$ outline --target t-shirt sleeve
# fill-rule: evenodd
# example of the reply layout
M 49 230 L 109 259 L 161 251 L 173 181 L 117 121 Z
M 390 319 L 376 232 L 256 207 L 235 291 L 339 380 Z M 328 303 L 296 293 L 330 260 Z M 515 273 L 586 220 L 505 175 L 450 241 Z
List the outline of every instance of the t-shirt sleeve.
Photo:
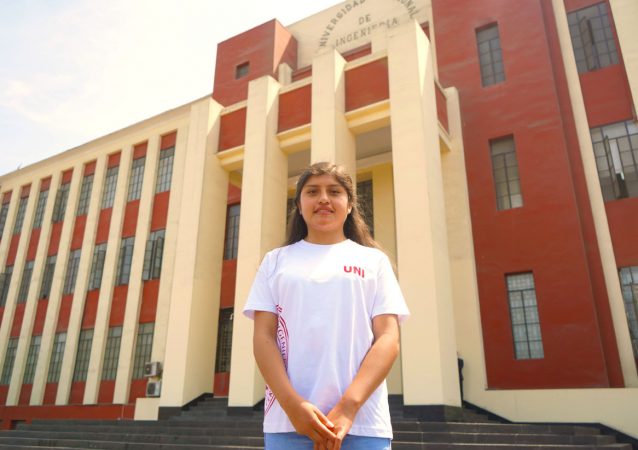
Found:
M 377 277 L 377 286 L 374 304 L 372 310 L 372 317 L 383 314 L 396 314 L 401 324 L 410 314 L 391 264 L 387 256 L 384 254 L 381 259 Z
M 272 254 L 270 253 L 264 257 L 255 277 L 245 305 L 243 310 L 243 314 L 250 319 L 254 319 L 254 315 L 255 311 L 264 311 L 277 313 L 275 300 L 272 293 L 269 283 L 269 264 Z

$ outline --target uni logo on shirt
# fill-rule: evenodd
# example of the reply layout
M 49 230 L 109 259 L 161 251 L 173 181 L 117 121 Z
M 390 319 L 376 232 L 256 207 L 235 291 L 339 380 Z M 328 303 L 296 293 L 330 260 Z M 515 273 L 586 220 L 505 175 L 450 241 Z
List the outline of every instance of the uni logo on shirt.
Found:
M 349 273 L 353 273 L 362 277 L 363 278 L 365 278 L 365 274 L 364 269 L 354 266 L 344 266 L 344 272 Z

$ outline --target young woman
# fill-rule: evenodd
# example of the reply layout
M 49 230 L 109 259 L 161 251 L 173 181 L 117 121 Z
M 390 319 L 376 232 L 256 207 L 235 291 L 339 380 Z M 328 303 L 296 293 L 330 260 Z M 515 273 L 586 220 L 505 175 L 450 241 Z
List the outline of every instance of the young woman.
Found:
M 254 355 L 267 385 L 264 410 L 265 450 L 299 449 L 322 450 L 389 450 L 392 436 L 385 378 L 399 352 L 399 322 L 409 314 L 391 265 L 386 255 L 379 250 L 361 216 L 352 179 L 341 167 L 326 163 L 318 163 L 309 167 L 300 177 L 297 184 L 294 209 L 291 213 L 287 245 L 269 252 L 262 260 L 243 313 L 254 320 Z

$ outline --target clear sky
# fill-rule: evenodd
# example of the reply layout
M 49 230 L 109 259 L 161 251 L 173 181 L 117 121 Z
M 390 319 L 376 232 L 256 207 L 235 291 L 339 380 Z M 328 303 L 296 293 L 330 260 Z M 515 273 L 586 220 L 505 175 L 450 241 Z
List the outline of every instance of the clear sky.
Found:
M 274 18 L 286 26 L 333 5 L 337 0 L 74 0 L 1 0 L 0 5 L 0 176 L 134 123 L 212 93 L 217 43 Z

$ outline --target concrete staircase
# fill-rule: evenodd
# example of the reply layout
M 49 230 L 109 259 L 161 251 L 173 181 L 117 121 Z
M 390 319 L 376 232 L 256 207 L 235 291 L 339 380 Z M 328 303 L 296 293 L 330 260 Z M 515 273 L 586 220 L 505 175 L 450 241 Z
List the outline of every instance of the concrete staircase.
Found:
M 29 424 L 21 424 L 14 430 L 0 432 L 0 448 L 9 450 L 76 449 L 148 450 L 250 450 L 263 449 L 263 436 L 261 430 L 263 413 L 255 411 L 251 414 L 236 416 L 228 416 L 226 399 L 216 399 L 211 397 L 167 420 L 151 421 L 48 420 L 39 420 Z M 615 437 L 602 435 L 596 428 L 584 426 L 505 424 L 489 420 L 486 416 L 465 410 L 462 421 L 444 423 L 426 422 L 404 417 L 401 398 L 392 398 L 391 405 L 395 437 L 392 450 L 495 450 L 499 449 L 532 450 L 577 450 L 604 449 L 631 450 L 633 445 L 617 443 Z

